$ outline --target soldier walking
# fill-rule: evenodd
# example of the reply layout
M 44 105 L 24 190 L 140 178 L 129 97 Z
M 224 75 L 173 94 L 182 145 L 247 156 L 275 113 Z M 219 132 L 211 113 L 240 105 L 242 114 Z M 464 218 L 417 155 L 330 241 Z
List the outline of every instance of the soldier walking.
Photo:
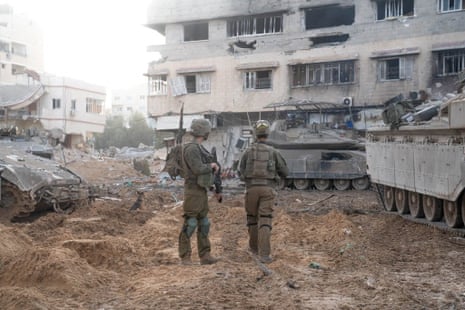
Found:
M 213 185 L 213 172 L 217 173 L 219 169 L 217 163 L 212 162 L 213 159 L 210 153 L 200 144 L 208 138 L 211 130 L 211 126 L 208 120 L 202 119 L 193 119 L 191 126 L 191 132 L 194 137 L 193 142 L 184 145 L 182 153 L 184 176 L 185 181 L 184 186 L 184 201 L 183 206 L 184 216 L 184 223 L 179 238 L 179 255 L 183 264 L 191 264 L 191 244 L 190 239 L 197 228 L 197 238 L 198 252 L 201 264 L 214 264 L 218 260 L 210 255 L 211 247 L 208 235 L 209 234 L 210 222 L 207 216 L 209 211 L 207 190 Z M 221 200 L 220 194 L 216 194 L 216 199 Z
M 270 240 L 272 225 L 273 209 L 277 195 L 276 189 L 278 178 L 285 178 L 289 172 L 285 161 L 281 154 L 271 146 L 265 144 L 270 132 L 270 125 L 268 121 L 264 120 L 258 120 L 255 126 L 256 143 L 249 146 L 242 156 L 239 169 L 241 178 L 246 183 L 245 205 L 249 238 L 249 249 L 252 253 L 257 254 L 261 262 L 268 263 L 272 262 Z

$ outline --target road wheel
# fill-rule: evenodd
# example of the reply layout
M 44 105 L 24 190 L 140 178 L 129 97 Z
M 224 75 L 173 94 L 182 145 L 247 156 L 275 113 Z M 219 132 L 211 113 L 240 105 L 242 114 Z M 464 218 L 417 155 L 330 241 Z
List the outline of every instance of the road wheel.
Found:
M 294 181 L 294 185 L 296 189 L 300 190 L 304 190 L 308 189 L 309 185 L 310 185 L 310 181 L 307 179 L 295 179 Z
M 357 190 L 365 190 L 369 188 L 370 184 L 368 177 L 361 177 L 363 178 L 358 178 L 351 181 L 352 185 L 353 188 Z
M 342 179 L 335 179 L 337 180 L 333 180 L 333 184 L 336 189 L 340 191 L 344 191 L 349 189 L 351 184 L 350 180 Z
M 384 186 L 384 201 L 385 207 L 387 211 L 392 212 L 397 210 L 396 208 L 394 194 L 394 188 L 388 186 Z
M 432 222 L 435 221 L 440 221 L 442 217 L 442 201 L 434 197 L 426 195 L 423 195 L 423 201 L 422 199 L 424 213 L 427 220 Z
M 422 197 L 419 193 L 409 191 L 408 194 L 408 202 L 411 216 L 415 218 L 423 218 L 424 216 L 423 208 L 422 203 Z
M 327 190 L 330 189 L 331 185 L 331 180 L 327 179 L 317 179 L 313 181 L 316 188 L 317 189 L 321 191 Z
M 409 209 L 407 195 L 407 191 L 402 189 L 397 189 L 399 188 L 395 189 L 395 201 L 397 209 L 397 212 L 402 215 L 405 214 L 409 213 Z
M 462 212 L 461 207 L 459 203 L 459 199 L 455 202 L 447 200 L 443 200 L 443 205 L 444 217 L 445 221 L 448 226 L 448 227 L 455 228 L 463 226 L 462 216 Z

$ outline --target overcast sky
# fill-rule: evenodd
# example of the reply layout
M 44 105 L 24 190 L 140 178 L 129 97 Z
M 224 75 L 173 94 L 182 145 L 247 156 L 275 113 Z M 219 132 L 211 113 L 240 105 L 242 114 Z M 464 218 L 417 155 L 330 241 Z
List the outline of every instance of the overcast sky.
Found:
M 163 42 L 163 38 L 155 31 L 142 26 L 146 21 L 146 10 L 150 0 L 0 0 L 0 3 L 10 3 L 14 8 L 15 13 L 24 14 L 41 25 L 44 37 L 44 57 L 45 71 L 53 74 L 75 78 L 110 88 L 119 88 L 146 81 L 142 74 L 146 72 L 148 62 L 156 58 L 155 53 L 146 53 L 146 46 L 154 44 L 159 44 Z

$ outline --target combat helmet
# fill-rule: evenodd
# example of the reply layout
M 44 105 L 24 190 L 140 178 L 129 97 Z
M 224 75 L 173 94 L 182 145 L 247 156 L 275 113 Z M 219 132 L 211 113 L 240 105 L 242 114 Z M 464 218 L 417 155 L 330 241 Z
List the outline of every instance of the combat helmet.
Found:
M 191 130 L 190 130 L 193 136 L 198 137 L 203 137 L 206 139 L 211 131 L 211 125 L 209 121 L 205 119 L 194 119 L 191 124 Z
M 258 120 L 255 125 L 255 135 L 258 136 L 264 136 L 264 135 L 268 136 L 270 133 L 270 124 L 268 121 L 264 120 Z

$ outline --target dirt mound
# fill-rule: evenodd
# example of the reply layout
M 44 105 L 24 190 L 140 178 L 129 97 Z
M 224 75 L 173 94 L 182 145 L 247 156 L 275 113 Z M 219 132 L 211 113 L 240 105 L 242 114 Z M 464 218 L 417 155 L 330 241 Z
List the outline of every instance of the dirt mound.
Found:
M 37 286 L 48 287 L 71 292 L 82 293 L 87 289 L 101 285 L 107 281 L 106 276 L 94 269 L 73 250 L 64 248 L 54 248 L 50 249 L 44 248 L 32 248 L 24 251 L 23 255 L 18 255 L 5 261 L 3 267 L 0 271 L 0 284 L 27 287 L 32 287 Z
M 106 267 L 112 269 L 117 269 L 126 268 L 130 263 L 130 258 L 134 256 L 135 251 L 133 246 L 129 240 L 122 238 L 110 238 L 106 240 L 85 239 L 73 240 L 67 240 L 63 242 L 63 247 L 71 249 L 77 252 L 79 256 L 87 261 L 87 263 L 94 267 Z
M 0 287 L 0 306 L 4 309 L 31 309 L 42 310 L 53 309 L 47 303 L 45 297 L 35 289 L 22 288 L 18 287 Z
M 23 233 L 19 231 L 15 228 L 6 227 L 1 224 L 0 225 L 0 269 L 2 266 L 2 262 L 10 258 L 15 256 L 20 255 L 28 248 L 32 246 L 32 240 Z

